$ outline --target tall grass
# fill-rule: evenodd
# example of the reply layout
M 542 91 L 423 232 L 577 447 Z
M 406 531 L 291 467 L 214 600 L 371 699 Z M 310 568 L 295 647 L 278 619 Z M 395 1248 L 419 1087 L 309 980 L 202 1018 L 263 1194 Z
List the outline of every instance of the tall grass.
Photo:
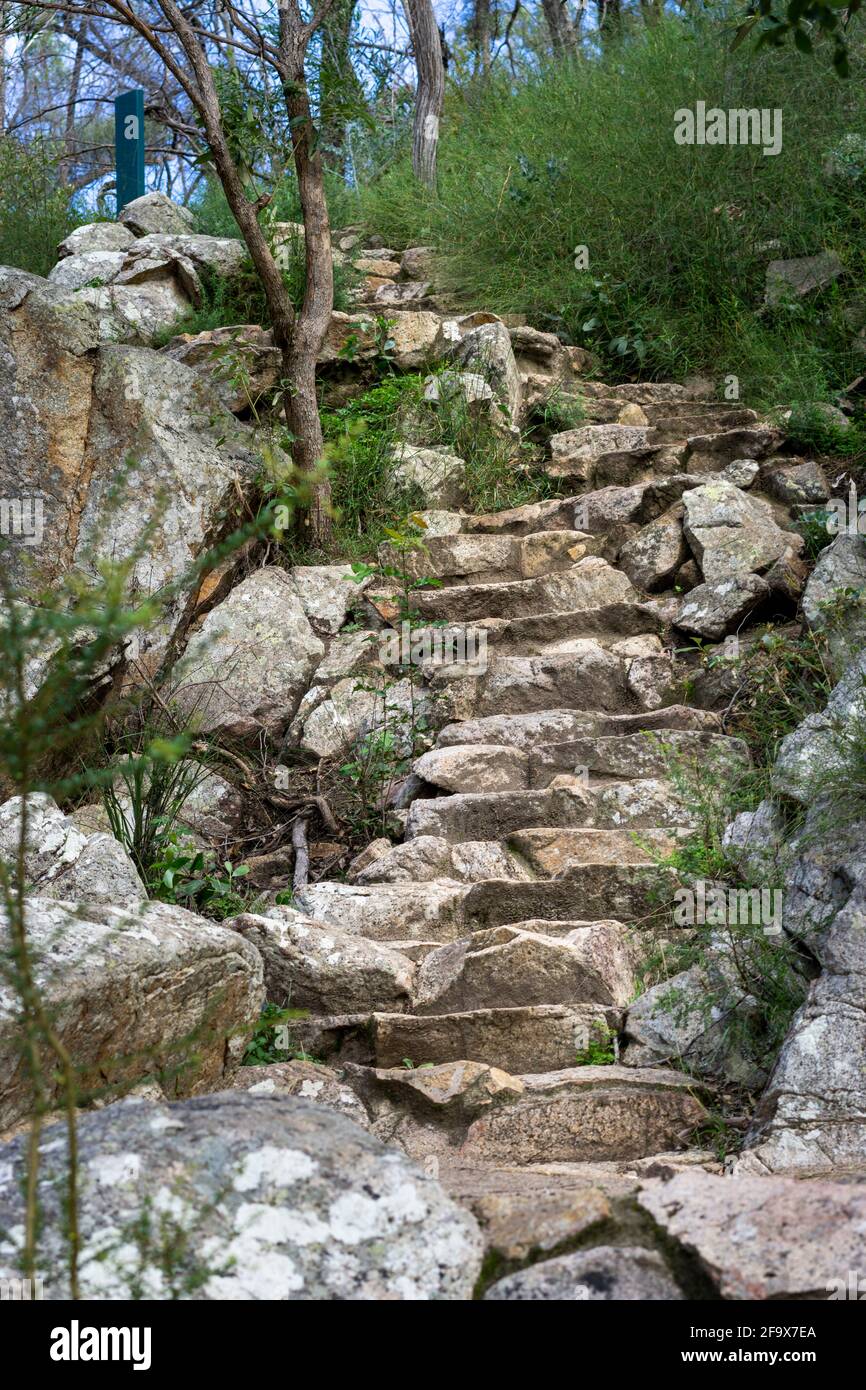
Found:
M 866 265 L 866 175 L 857 160 L 841 159 L 836 174 L 826 172 L 827 156 L 845 135 L 866 137 L 866 92 L 862 46 L 852 53 L 853 77 L 843 82 L 826 66 L 793 50 L 730 50 L 732 29 L 718 22 L 692 23 L 671 18 L 598 59 L 547 68 L 521 82 L 491 81 L 480 94 L 452 92 L 440 153 L 438 194 L 431 199 L 420 193 L 404 160 L 364 191 L 365 216 L 390 244 L 431 241 L 443 250 L 443 271 L 455 289 L 476 307 L 529 314 L 534 322 L 601 351 L 614 371 L 681 377 L 700 370 L 737 374 L 745 399 L 822 399 L 862 369 L 842 309 L 863 281 Z M 724 108 L 781 108 L 784 146 L 778 156 L 765 156 L 759 146 L 680 146 L 673 141 L 674 111 L 701 101 Z M 822 251 L 836 251 L 846 267 L 846 280 L 806 301 L 770 311 L 761 309 L 767 261 Z M 575 270 L 574 248 L 588 246 L 589 270 Z

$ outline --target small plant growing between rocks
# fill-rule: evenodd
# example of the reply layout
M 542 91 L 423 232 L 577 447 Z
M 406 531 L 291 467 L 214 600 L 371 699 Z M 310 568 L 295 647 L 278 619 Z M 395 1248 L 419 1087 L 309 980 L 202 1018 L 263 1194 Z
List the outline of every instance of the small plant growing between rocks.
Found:
M 591 1026 L 587 1046 L 576 1053 L 575 1066 L 597 1066 L 615 1064 L 618 1058 L 618 1044 L 617 1035 L 603 1020 L 596 1020 Z

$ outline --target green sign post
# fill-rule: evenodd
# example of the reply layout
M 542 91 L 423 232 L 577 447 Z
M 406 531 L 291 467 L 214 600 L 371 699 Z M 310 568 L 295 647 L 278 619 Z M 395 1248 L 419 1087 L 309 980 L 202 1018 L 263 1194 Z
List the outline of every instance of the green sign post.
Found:
M 117 212 L 118 216 L 126 204 L 143 195 L 145 191 L 144 128 L 144 92 L 140 88 L 120 94 L 115 100 L 116 188 Z

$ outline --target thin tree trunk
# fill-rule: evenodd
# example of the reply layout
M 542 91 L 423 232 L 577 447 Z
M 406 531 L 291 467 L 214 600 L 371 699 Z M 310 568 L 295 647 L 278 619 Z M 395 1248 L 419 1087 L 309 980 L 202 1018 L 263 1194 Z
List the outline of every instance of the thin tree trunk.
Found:
M 417 73 L 417 86 L 413 132 L 413 168 L 417 179 L 431 187 L 435 186 L 439 125 L 444 102 L 444 69 L 440 37 L 431 0 L 404 0 Z
M 477 67 L 483 75 L 488 73 L 491 60 L 491 41 L 493 34 L 493 18 L 491 10 L 491 0 L 473 0 L 473 16 L 470 28 Z
M 0 139 L 5 134 L 6 126 L 6 39 L 5 30 L 6 8 L 4 0 L 0 0 Z
M 575 51 L 578 45 L 577 28 L 567 8 L 567 0 L 542 0 L 542 7 L 550 36 L 553 49 L 558 56 L 564 56 Z
M 363 102 L 363 93 L 355 75 L 350 56 L 350 40 L 357 0 L 337 0 L 322 25 L 321 38 L 322 47 L 320 77 L 321 99 L 321 136 L 323 147 L 323 159 L 327 166 L 342 174 L 344 170 L 346 131 L 349 110 L 353 102 Z
M 76 104 L 80 87 L 84 53 L 84 40 L 89 21 L 85 17 L 81 22 L 76 42 L 75 54 L 70 79 L 64 134 L 64 158 L 60 161 L 59 172 L 61 182 L 65 182 L 71 172 L 75 147 L 75 120 Z
M 316 476 L 323 463 L 324 446 L 316 386 L 316 363 L 332 318 L 334 286 L 330 226 L 325 194 L 321 142 L 313 121 L 305 73 L 303 52 L 298 52 L 285 33 L 281 47 L 287 64 L 282 77 L 305 232 L 305 293 L 288 344 L 281 344 L 288 385 L 287 410 L 290 428 L 294 436 L 293 457 L 300 476 L 308 479 L 309 495 L 302 522 L 305 534 L 314 548 L 326 548 L 332 536 L 330 483 Z

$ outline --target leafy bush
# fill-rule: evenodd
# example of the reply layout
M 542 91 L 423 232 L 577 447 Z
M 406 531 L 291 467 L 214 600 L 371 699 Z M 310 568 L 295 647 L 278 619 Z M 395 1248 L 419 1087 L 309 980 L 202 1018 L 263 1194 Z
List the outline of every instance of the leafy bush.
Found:
M 10 136 L 0 139 L 0 264 L 14 266 L 45 277 L 57 261 L 56 247 L 83 219 L 70 209 L 71 192 L 58 184 L 55 153 L 50 144 L 39 139 L 24 143 Z
M 669 18 L 591 61 L 546 66 L 527 79 L 490 81 L 480 102 L 472 92 L 451 92 L 440 149 L 438 194 L 430 197 L 412 181 L 407 155 L 363 193 L 367 221 L 392 244 L 431 243 L 442 247 L 452 287 L 476 307 L 529 314 L 531 321 L 601 351 L 611 372 L 682 378 L 695 371 L 738 374 L 743 395 L 755 403 L 826 399 L 858 371 L 839 286 L 771 311 L 762 307 L 767 262 L 832 249 L 846 266 L 845 286 L 862 284 L 866 251 L 866 186 L 863 179 L 833 177 L 827 156 L 836 149 L 859 149 L 866 130 L 862 45 L 852 48 L 850 83 L 792 48 L 730 51 L 730 30 L 715 20 Z M 781 108 L 784 142 L 780 154 L 765 157 L 760 146 L 680 146 L 673 139 L 674 112 L 700 101 L 726 108 Z M 588 247 L 588 269 L 575 269 L 575 247 Z

